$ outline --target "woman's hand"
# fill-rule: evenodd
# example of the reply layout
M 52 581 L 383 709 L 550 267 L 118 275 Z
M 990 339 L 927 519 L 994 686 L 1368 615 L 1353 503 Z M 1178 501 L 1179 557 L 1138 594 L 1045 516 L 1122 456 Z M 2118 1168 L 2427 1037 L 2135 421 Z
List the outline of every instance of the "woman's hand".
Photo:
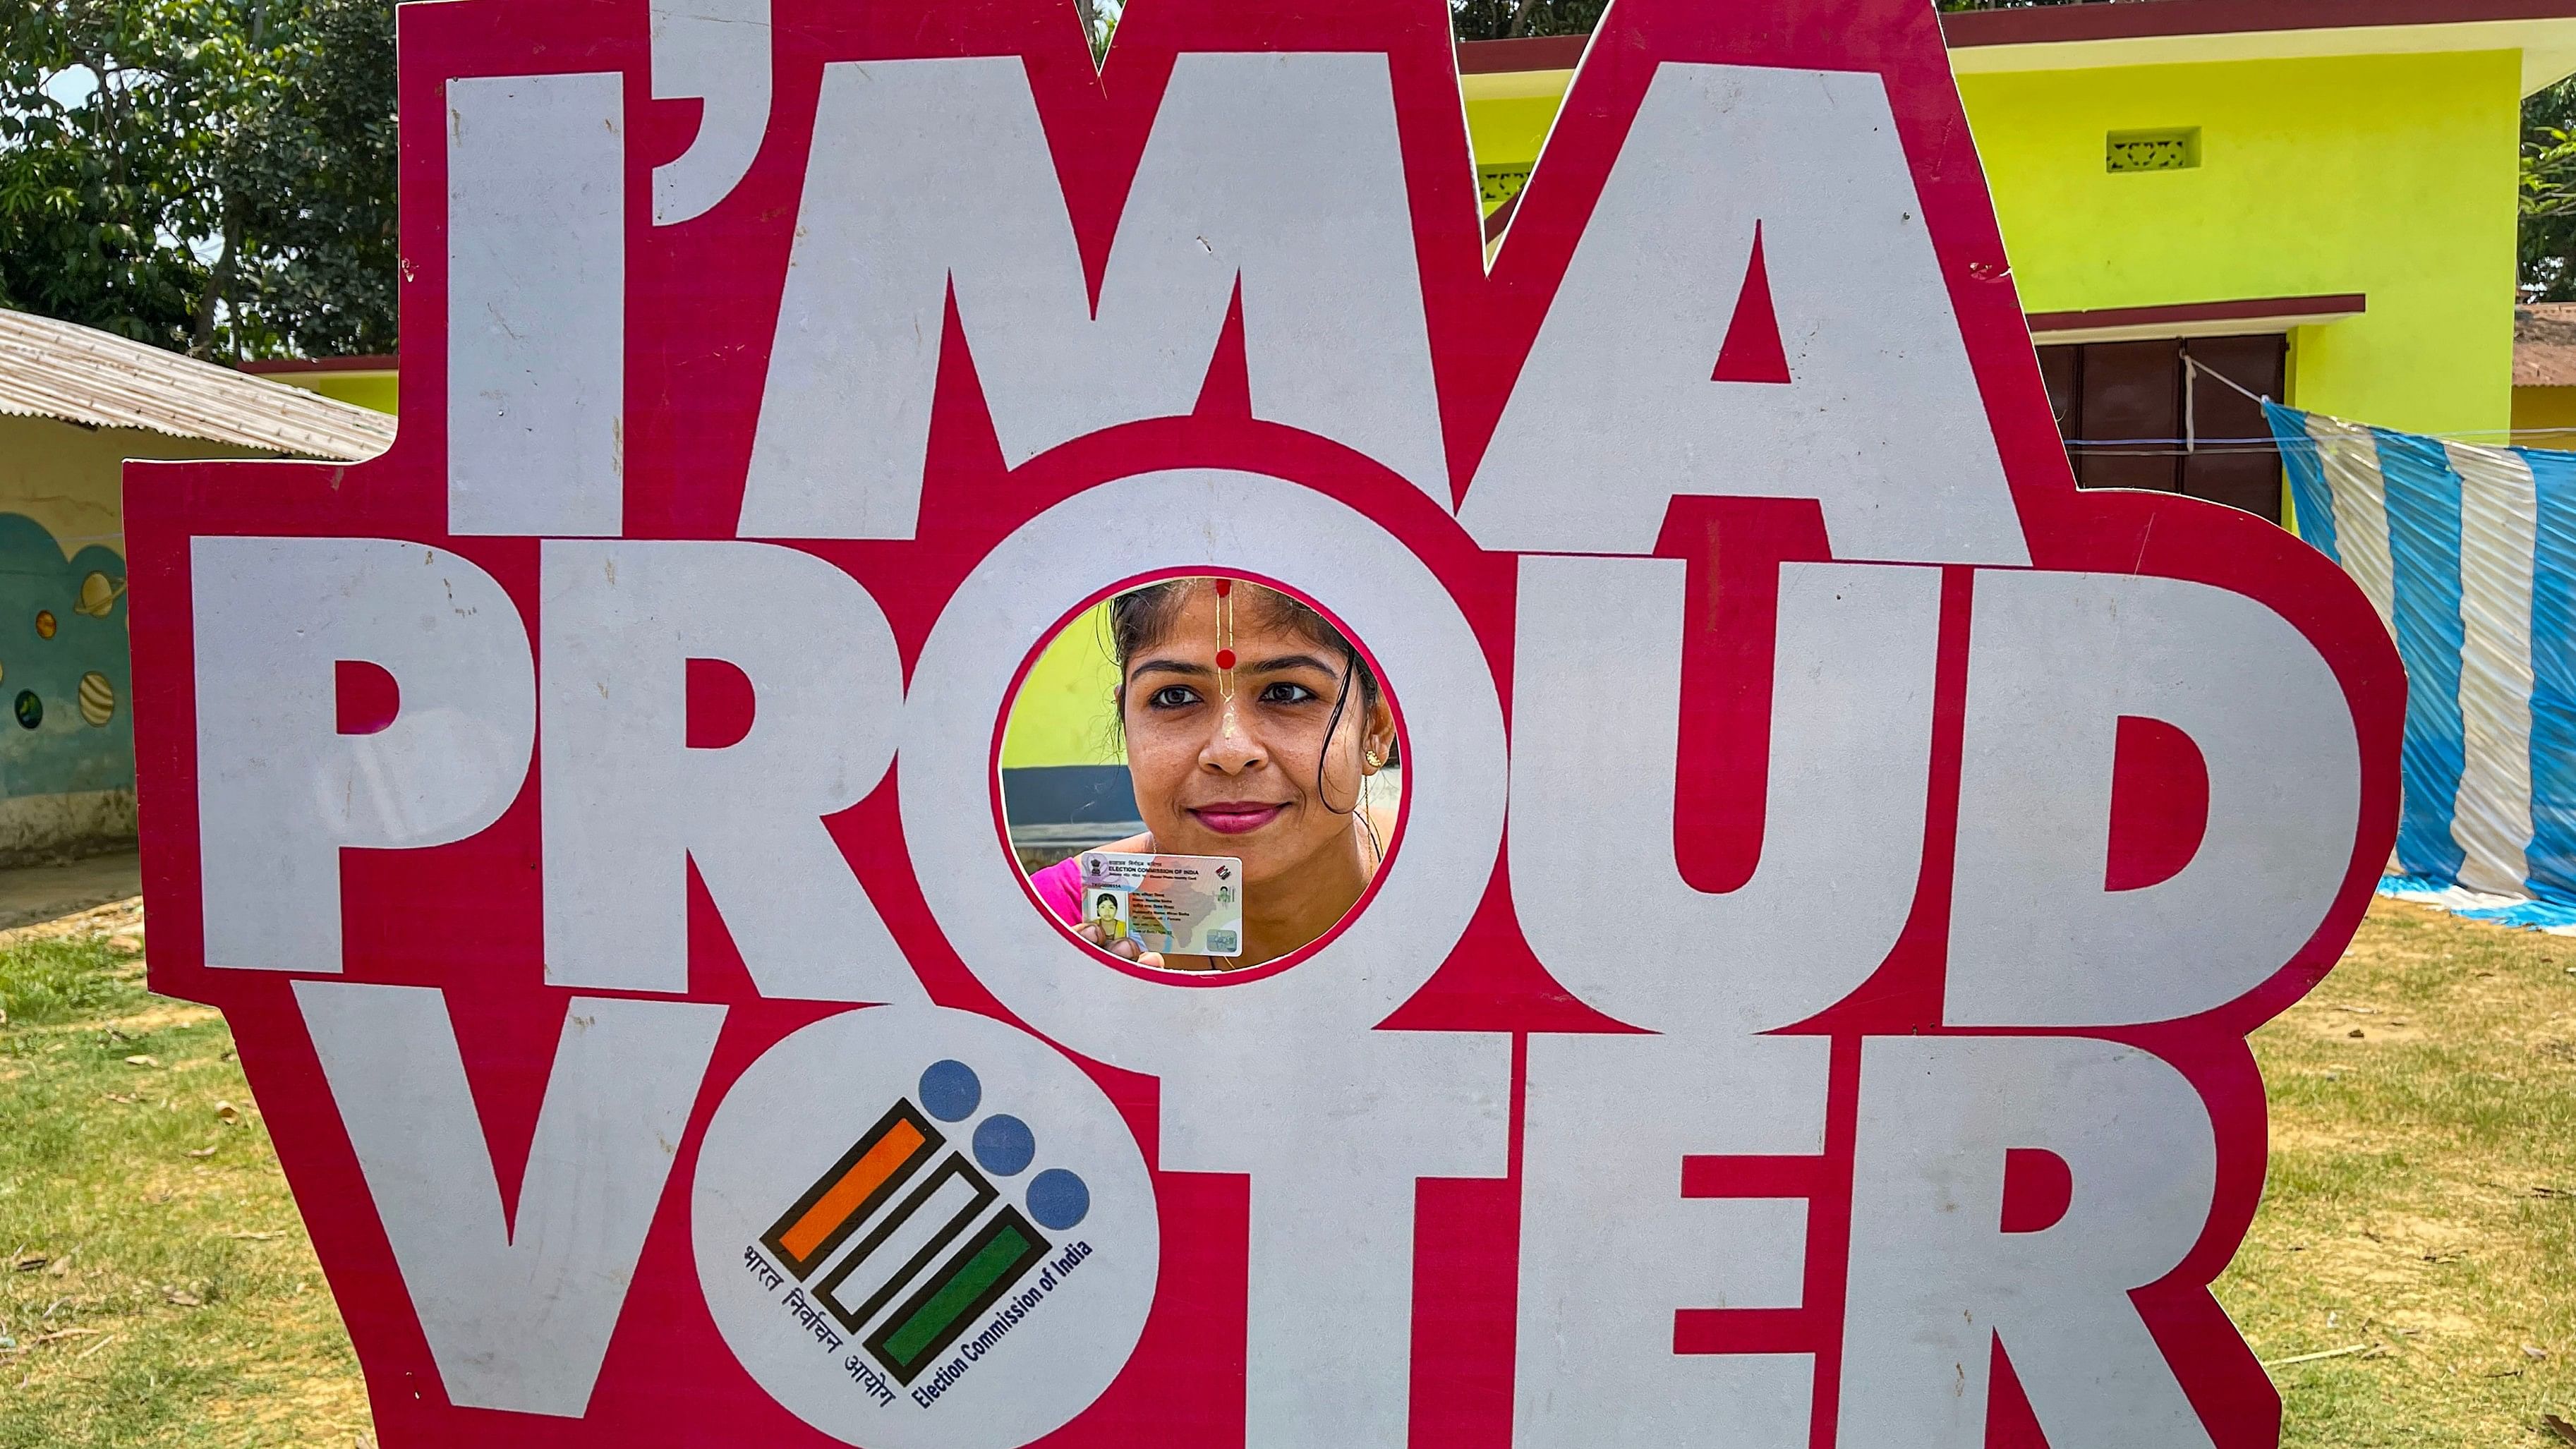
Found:
M 1165 961 L 1161 953 L 1144 951 L 1132 938 L 1122 937 L 1114 941 L 1107 940 L 1100 925 L 1093 921 L 1084 921 L 1074 929 L 1080 939 L 1121 959 L 1151 968 L 1165 969 Z

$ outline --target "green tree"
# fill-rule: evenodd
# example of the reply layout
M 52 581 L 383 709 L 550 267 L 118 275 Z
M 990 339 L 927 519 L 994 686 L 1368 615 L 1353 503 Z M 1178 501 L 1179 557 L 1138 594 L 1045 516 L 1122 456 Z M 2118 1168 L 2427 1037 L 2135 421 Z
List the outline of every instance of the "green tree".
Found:
M 2524 104 L 2521 170 L 2520 282 L 2524 296 L 2532 300 L 2576 301 L 2576 80 L 2564 81 L 2532 96 Z
M 243 261 L 230 298 L 239 336 L 234 346 L 263 356 L 286 352 L 315 356 L 386 353 L 396 350 L 399 255 L 393 0 L 300 0 L 270 58 L 275 84 L 246 124 L 222 191 L 238 205 L 225 236 L 238 238 Z
M 1451 0 L 1453 31 L 1459 40 L 1485 40 L 1587 34 L 1596 26 L 1609 0 Z
M 230 357 L 391 349 L 395 340 L 392 0 L 15 0 L 0 7 L 0 304 L 64 318 L 175 349 Z
M 57 316 L 165 346 L 184 346 L 204 275 L 184 239 L 208 233 L 211 217 L 197 183 L 214 145 L 207 105 L 222 100 L 209 78 L 222 72 L 209 48 L 212 14 L 190 3 L 110 4 L 62 0 L 16 6 L 0 36 L 0 304 Z

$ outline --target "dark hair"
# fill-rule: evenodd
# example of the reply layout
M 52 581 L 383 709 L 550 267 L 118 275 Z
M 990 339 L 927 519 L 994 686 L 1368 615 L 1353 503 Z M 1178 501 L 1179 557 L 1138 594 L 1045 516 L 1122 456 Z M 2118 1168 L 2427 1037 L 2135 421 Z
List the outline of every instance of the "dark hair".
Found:
M 1350 640 L 1322 613 L 1294 597 L 1264 586 L 1240 581 L 1237 606 L 1254 601 L 1267 623 L 1293 632 L 1342 658 L 1342 685 L 1323 734 L 1327 746 L 1336 733 L 1355 686 L 1365 715 L 1374 711 L 1380 696 L 1380 687 L 1364 658 Z M 1110 603 L 1111 647 L 1121 678 L 1122 716 L 1124 675 L 1135 655 L 1169 634 L 1191 587 L 1206 580 L 1181 576 L 1117 595 Z M 1356 798 L 1350 810 L 1334 810 L 1324 787 L 1325 759 L 1317 760 L 1316 797 L 1337 814 L 1352 814 L 1359 808 Z

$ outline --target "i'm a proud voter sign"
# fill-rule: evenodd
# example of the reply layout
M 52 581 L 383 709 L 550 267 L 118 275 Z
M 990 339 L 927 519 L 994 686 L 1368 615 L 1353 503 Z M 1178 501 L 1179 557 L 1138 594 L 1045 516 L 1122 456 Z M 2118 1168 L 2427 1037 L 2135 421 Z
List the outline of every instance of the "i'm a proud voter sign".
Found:
M 1441 0 L 1132 0 L 1101 69 L 1060 0 L 459 0 L 401 10 L 404 419 L 393 451 L 361 466 L 210 462 L 136 467 L 127 500 L 153 987 L 224 1008 L 357 1347 L 386 1445 L 1333 1446 L 2268 1446 L 2279 1401 L 2208 1290 L 2254 1213 L 2265 1162 L 2263 1091 L 2243 1037 L 2318 981 L 2350 934 L 2393 837 L 2402 675 L 2380 623 L 2328 561 L 2267 522 L 2182 498 L 2073 490 L 1930 8 L 1916 0 L 1619 0 L 1590 44 L 1540 164 L 1490 255 Z M 1249 581 L 1311 605 L 1362 650 L 1401 722 L 1402 822 L 1356 911 L 1312 946 L 1239 972 L 1150 971 L 1081 944 L 1038 901 L 1001 818 L 1002 723 L 1047 639 L 1121 589 L 1175 576 Z

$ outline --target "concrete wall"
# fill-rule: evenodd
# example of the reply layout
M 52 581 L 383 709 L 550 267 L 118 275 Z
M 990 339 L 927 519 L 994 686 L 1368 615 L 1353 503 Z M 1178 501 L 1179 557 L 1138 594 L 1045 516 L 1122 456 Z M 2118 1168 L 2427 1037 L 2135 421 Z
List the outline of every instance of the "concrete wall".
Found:
M 131 429 L 88 429 L 52 420 L 0 415 L 0 865 L 94 852 L 131 843 L 136 825 L 121 496 L 122 463 L 127 458 L 246 457 L 245 449 Z

